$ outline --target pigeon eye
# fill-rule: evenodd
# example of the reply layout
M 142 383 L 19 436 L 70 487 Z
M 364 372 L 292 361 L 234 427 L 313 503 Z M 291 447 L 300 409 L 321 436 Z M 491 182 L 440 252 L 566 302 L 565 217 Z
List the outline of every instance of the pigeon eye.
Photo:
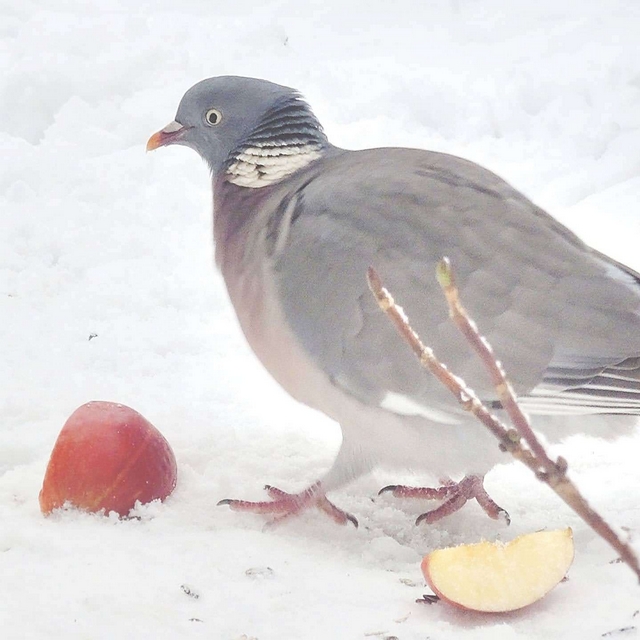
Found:
M 208 110 L 205 114 L 205 121 L 209 126 L 213 126 L 217 125 L 221 122 L 222 118 L 222 113 L 217 109 L 213 108 Z

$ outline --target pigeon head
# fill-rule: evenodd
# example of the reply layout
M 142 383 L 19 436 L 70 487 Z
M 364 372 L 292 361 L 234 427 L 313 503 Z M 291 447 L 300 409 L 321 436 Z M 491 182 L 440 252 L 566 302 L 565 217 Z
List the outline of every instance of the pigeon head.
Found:
M 204 80 L 191 87 L 182 98 L 174 121 L 150 137 L 147 150 L 173 144 L 180 144 L 194 149 L 208 164 L 213 174 L 224 174 L 226 180 L 243 187 L 258 188 L 278 181 L 320 157 L 329 144 L 320 124 L 307 104 L 295 90 L 263 80 L 231 76 L 224 76 Z

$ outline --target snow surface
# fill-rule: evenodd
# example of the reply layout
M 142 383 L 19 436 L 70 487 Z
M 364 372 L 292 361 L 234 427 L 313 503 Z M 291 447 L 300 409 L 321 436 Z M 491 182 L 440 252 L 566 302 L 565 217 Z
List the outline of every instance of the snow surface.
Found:
M 156 1 L 6 0 L 0 4 L 0 478 L 0 638 L 206 638 L 234 640 L 398 638 L 402 640 L 577 638 L 635 638 L 639 624 L 640 588 L 626 566 L 612 563 L 616 555 L 525 469 L 508 463 L 487 476 L 487 488 L 514 519 L 510 528 L 491 521 L 474 504 L 435 527 L 414 527 L 414 517 L 428 506 L 375 495 L 388 482 L 434 480 L 377 472 L 331 497 L 359 518 L 361 528 L 338 527 L 317 511 L 265 533 L 261 517 L 214 506 L 221 497 L 262 498 L 264 482 L 299 491 L 328 467 L 339 444 L 339 427 L 289 399 L 262 370 L 244 342 L 213 262 L 209 182 L 205 165 L 188 149 L 172 148 L 146 155 L 147 136 L 171 121 L 183 92 L 201 78 L 223 74 L 259 76 L 302 90 L 336 144 L 353 148 L 395 144 L 442 150 L 468 157 L 498 172 L 602 250 L 640 270 L 640 5 L 637 0 L 509 2 L 505 0 L 470 0 L 317 2 L 212 0 Z M 91 399 L 114 400 L 134 407 L 154 423 L 172 443 L 179 463 L 179 487 L 166 503 L 139 507 L 137 520 L 126 521 L 69 511 L 42 518 L 37 498 L 51 448 L 64 421 L 77 406 Z M 536 605 L 511 615 L 478 615 L 415 602 L 426 590 L 419 568 L 421 556 L 435 547 L 569 525 L 574 528 L 577 553 L 569 580 Z M 640 527 L 638 432 L 611 442 L 575 435 L 560 447 L 585 495 L 618 527 Z

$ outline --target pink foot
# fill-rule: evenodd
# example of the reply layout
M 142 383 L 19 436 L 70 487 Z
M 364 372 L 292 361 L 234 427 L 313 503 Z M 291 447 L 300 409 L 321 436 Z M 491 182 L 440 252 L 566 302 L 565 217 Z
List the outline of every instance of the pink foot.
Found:
M 269 485 L 264 486 L 271 500 L 269 501 L 255 502 L 232 499 L 223 499 L 216 504 L 221 505 L 229 505 L 232 510 L 254 512 L 252 513 L 270 514 L 274 516 L 267 526 L 277 525 L 290 518 L 298 515 L 309 508 L 316 507 L 325 513 L 337 523 L 343 525 L 350 521 L 357 529 L 358 525 L 357 519 L 350 514 L 339 509 L 327 499 L 320 486 L 320 482 L 317 482 L 304 491 L 298 494 L 290 494 Z
M 423 488 L 398 485 L 390 485 L 383 488 L 379 491 L 379 495 L 385 492 L 390 492 L 396 497 L 432 499 L 444 500 L 443 504 L 435 509 L 421 515 L 417 518 L 416 524 L 424 523 L 431 524 L 457 511 L 465 505 L 468 500 L 475 499 L 489 517 L 493 519 L 502 519 L 510 525 L 510 518 L 508 513 L 493 501 L 484 488 L 482 475 L 465 476 L 460 482 L 445 481 L 441 487 L 435 488 Z

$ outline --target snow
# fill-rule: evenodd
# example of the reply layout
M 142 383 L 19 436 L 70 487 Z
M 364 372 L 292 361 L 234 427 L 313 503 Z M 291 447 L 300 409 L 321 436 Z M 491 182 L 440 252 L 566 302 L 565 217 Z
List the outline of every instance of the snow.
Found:
M 512 515 L 511 528 L 489 520 L 474 503 L 439 525 L 415 527 L 412 521 L 428 506 L 375 495 L 387 483 L 434 481 L 378 471 L 331 497 L 359 518 L 360 528 L 338 527 L 317 511 L 265 532 L 263 518 L 214 506 L 223 497 L 261 498 L 266 481 L 287 490 L 302 490 L 328 467 L 339 445 L 339 427 L 290 400 L 263 371 L 246 346 L 213 263 L 209 182 L 206 166 L 188 149 L 172 148 L 144 154 L 147 137 L 171 121 L 183 92 L 203 77 L 226 74 L 263 77 L 302 90 L 335 144 L 353 148 L 387 145 L 429 148 L 463 155 L 498 172 L 601 250 L 640 270 L 640 39 L 640 5 L 633 0 L 605 2 L 472 0 L 315 2 L 206 0 L 83 3 L 78 0 L 5 0 L 0 9 L 0 378 L 0 635 L 5 639 L 76 638 L 356 639 L 367 638 L 494 640 L 637 636 L 619 629 L 638 626 L 638 584 L 604 544 L 524 468 L 505 463 L 487 477 L 487 489 Z M 68 510 L 44 519 L 37 500 L 49 454 L 62 424 L 76 407 L 94 398 L 130 404 L 154 423 L 173 445 L 179 464 L 179 486 L 167 502 L 139 507 L 136 519 L 125 521 Z M 426 592 L 419 566 L 422 555 L 434 548 L 487 538 L 508 540 L 523 532 L 573 526 L 577 554 L 569 579 L 536 605 L 510 615 L 480 615 L 414 602 Z M 638 530 L 639 434 L 635 431 L 612 442 L 576 435 L 559 447 L 586 496 L 615 526 Z

